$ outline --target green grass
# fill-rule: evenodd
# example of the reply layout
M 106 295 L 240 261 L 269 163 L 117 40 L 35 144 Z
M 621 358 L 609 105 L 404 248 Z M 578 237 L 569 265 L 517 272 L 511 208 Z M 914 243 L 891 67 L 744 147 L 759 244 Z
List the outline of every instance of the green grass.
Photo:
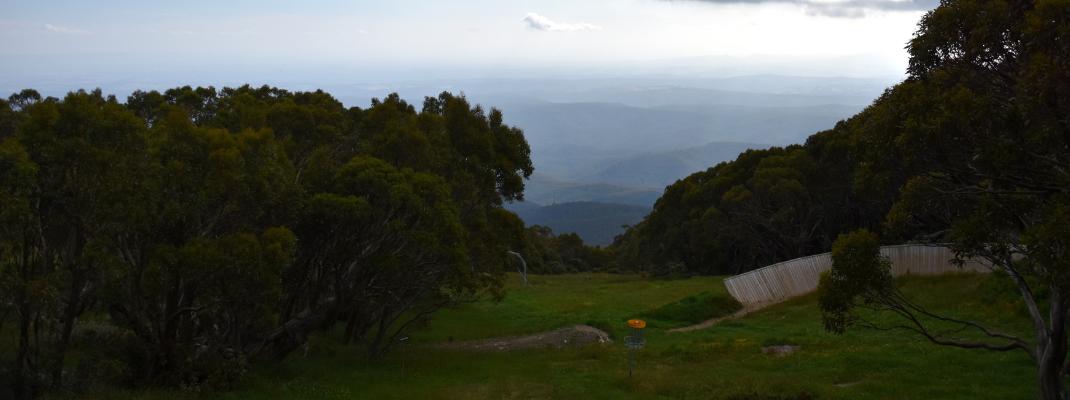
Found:
M 702 292 L 662 306 L 639 315 L 648 320 L 650 328 L 661 328 L 666 329 L 691 325 L 715 318 L 727 316 L 742 309 L 742 305 L 727 293 Z
M 626 378 L 627 351 L 620 342 L 571 349 L 481 353 L 441 350 L 432 346 L 436 342 L 528 333 L 591 321 L 601 321 L 621 335 L 625 319 L 648 313 L 691 296 L 724 293 L 720 278 L 697 278 L 669 281 L 597 274 L 532 277 L 531 287 L 512 286 L 504 302 L 479 302 L 440 313 L 430 325 L 413 335 L 415 343 L 376 363 L 365 360 L 358 349 L 340 346 L 328 335 L 317 337 L 308 358 L 294 357 L 284 363 L 255 368 L 241 385 L 231 392 L 194 394 L 169 391 L 105 392 L 80 398 L 209 399 L 413 399 L 654 399 L 671 398 L 718 399 L 1035 399 L 1033 366 L 1027 356 L 1019 352 L 996 353 L 934 346 L 902 332 L 857 329 L 839 337 L 824 332 L 814 296 L 797 299 L 700 331 L 670 334 L 655 326 L 647 330 L 647 347 L 639 352 L 636 377 Z M 1024 332 L 1029 326 L 1013 312 L 1014 304 L 983 299 L 985 277 L 973 275 L 902 279 L 904 291 L 921 303 L 938 310 L 975 319 L 995 321 L 1005 331 Z M 787 343 L 802 346 L 796 353 L 782 358 L 760 353 L 762 344 Z
M 519 278 L 512 275 L 505 299 L 497 303 L 488 301 L 471 304 L 437 313 L 429 328 L 413 335 L 415 340 L 426 343 L 452 340 L 466 340 L 538 332 L 578 324 L 587 324 L 604 329 L 614 337 L 627 333 L 625 322 L 665 305 L 699 293 L 707 292 L 711 295 L 729 297 L 720 277 L 698 277 L 670 280 L 650 280 L 631 275 L 588 273 L 580 274 L 529 276 L 529 286 L 521 286 Z

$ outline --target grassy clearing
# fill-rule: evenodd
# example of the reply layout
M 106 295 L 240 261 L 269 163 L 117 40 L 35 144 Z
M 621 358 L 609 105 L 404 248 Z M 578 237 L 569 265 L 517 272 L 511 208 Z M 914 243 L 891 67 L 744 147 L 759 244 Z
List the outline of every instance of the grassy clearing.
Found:
M 726 293 L 703 292 L 698 294 L 686 297 L 678 301 L 664 305 L 648 312 L 643 313 L 639 316 L 649 321 L 649 328 L 669 329 L 696 324 L 711 319 L 727 316 L 742 309 L 742 304 Z
M 839 337 L 823 332 L 814 296 L 801 298 L 699 331 L 669 334 L 657 326 L 647 331 L 648 346 L 640 352 L 637 376 L 629 381 L 626 375 L 626 352 L 619 340 L 612 345 L 556 350 L 533 350 L 502 353 L 476 353 L 439 350 L 430 344 L 452 337 L 456 340 L 528 333 L 589 321 L 601 321 L 616 326 L 617 337 L 624 332 L 623 320 L 705 292 L 723 292 L 719 277 L 668 281 L 648 280 L 624 276 L 585 274 L 565 276 L 535 276 L 530 288 L 513 287 L 501 303 L 480 302 L 442 313 L 425 329 L 414 336 L 414 344 L 391 354 L 386 360 L 374 363 L 365 361 L 358 350 L 339 346 L 328 336 L 318 337 L 308 358 L 295 357 L 279 365 L 259 367 L 235 390 L 225 393 L 192 394 L 160 391 L 103 393 L 89 398 L 183 399 L 188 398 L 237 399 L 321 398 L 326 399 L 531 399 L 554 398 L 615 399 L 708 398 L 751 399 L 1035 399 L 1033 368 L 1028 358 L 1019 352 L 997 353 L 937 347 L 900 332 L 857 330 Z M 987 277 L 972 275 L 929 278 L 909 278 L 902 281 L 904 291 L 923 304 L 964 317 L 995 321 L 1009 332 L 1029 329 L 1025 321 L 1015 317 L 1013 302 L 996 301 L 976 294 L 985 290 Z M 771 343 L 799 345 L 801 350 L 784 358 L 761 354 L 761 345 Z
M 718 277 L 699 277 L 669 280 L 650 280 L 631 275 L 597 274 L 582 274 L 529 276 L 529 286 L 521 286 L 518 276 L 511 277 L 505 299 L 498 303 L 488 301 L 471 304 L 437 313 L 429 328 L 412 335 L 416 341 L 426 343 L 452 340 L 465 340 L 532 333 L 578 324 L 588 324 L 605 330 L 615 337 L 625 334 L 625 321 L 651 311 L 659 307 L 699 293 L 707 292 L 712 296 L 730 297 Z

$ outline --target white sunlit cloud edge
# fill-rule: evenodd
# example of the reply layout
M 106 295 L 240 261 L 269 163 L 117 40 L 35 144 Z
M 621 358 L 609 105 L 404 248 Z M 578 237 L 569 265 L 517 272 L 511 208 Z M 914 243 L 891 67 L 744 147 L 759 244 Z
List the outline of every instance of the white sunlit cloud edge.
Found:
M 681 0 L 686 1 L 726 5 L 788 4 L 798 6 L 809 16 L 816 16 L 836 18 L 863 18 L 875 14 L 891 12 L 921 12 L 933 9 L 939 4 L 939 0 Z M 670 2 L 679 0 L 661 0 Z
M 84 30 L 47 23 L 43 25 L 45 29 L 51 32 L 59 33 L 63 34 L 80 35 L 90 34 L 91 32 Z
M 572 32 L 583 31 L 593 31 L 602 30 L 601 26 L 588 23 L 563 23 L 554 21 L 549 18 L 534 12 L 528 12 L 522 20 L 529 28 L 542 31 Z

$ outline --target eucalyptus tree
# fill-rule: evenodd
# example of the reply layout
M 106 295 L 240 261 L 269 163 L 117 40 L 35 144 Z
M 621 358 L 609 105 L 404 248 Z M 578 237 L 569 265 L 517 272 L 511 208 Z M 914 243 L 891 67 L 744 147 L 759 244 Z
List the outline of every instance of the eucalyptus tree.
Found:
M 635 254 L 647 264 L 682 262 L 692 273 L 736 273 L 775 262 L 822 251 L 829 246 L 837 229 L 856 220 L 858 202 L 851 194 L 852 188 L 847 179 L 853 166 L 842 164 L 849 130 L 825 132 L 805 145 L 747 151 L 732 161 L 719 164 L 705 171 L 694 174 L 669 186 L 648 217 L 624 237 L 617 246 L 620 252 Z M 638 248 L 625 249 L 625 244 Z
M 504 123 L 500 111 L 486 112 L 449 93 L 428 99 L 420 113 L 394 94 L 366 109 L 348 108 L 323 91 L 294 93 L 278 88 L 246 86 L 222 89 L 181 87 L 161 92 L 134 92 L 124 105 L 98 91 L 45 99 L 28 89 L 0 103 L 0 271 L 0 330 L 14 325 L 17 346 L 11 368 L 17 397 L 28 397 L 47 387 L 59 387 L 72 369 L 66 359 L 78 319 L 90 309 L 96 322 L 116 327 L 125 350 L 126 383 L 195 385 L 232 382 L 251 359 L 283 358 L 315 332 L 344 324 L 344 341 L 364 344 L 373 358 L 383 355 L 403 332 L 445 306 L 489 293 L 499 296 L 509 250 L 525 248 L 523 222 L 501 207 L 503 200 L 522 199 L 523 181 L 532 171 L 528 148 L 521 131 Z
M 856 321 L 852 308 L 867 302 L 903 315 L 907 322 L 901 328 L 915 331 L 935 343 L 961 347 L 1024 352 L 1036 363 L 1039 391 L 1044 399 L 1064 399 L 1068 340 L 1066 331 L 1070 308 L 1070 197 L 1070 15 L 1064 1 L 986 1 L 946 1 L 923 18 L 909 48 L 911 56 L 908 80 L 891 90 L 874 105 L 878 117 L 863 129 L 858 140 L 866 145 L 859 180 L 875 186 L 889 181 L 889 174 L 911 176 L 888 215 L 888 225 L 916 233 L 919 239 L 951 242 L 959 262 L 979 258 L 1016 288 L 1033 335 L 1019 336 L 996 331 L 990 325 L 931 313 L 898 294 L 881 271 L 888 267 L 872 249 L 875 239 L 859 234 L 837 241 L 843 255 L 835 264 L 823 304 L 828 328 L 839 332 Z M 965 330 L 977 332 L 983 339 L 964 339 L 939 333 L 926 324 L 926 318 L 956 324 Z
M 294 183 L 294 171 L 283 150 L 270 131 L 247 129 L 233 133 L 223 129 L 195 126 L 184 109 L 173 106 L 163 106 L 149 133 L 149 143 L 139 169 L 138 192 L 122 198 L 124 211 L 109 234 L 109 244 L 114 250 L 108 282 L 108 310 L 114 323 L 131 330 L 139 340 L 147 364 L 138 369 L 142 379 L 186 379 L 174 371 L 199 368 L 182 362 L 201 362 L 191 354 L 218 356 L 233 352 L 235 358 L 263 332 L 273 326 L 272 312 L 280 294 L 282 269 L 289 265 L 297 241 L 284 225 L 291 221 L 300 192 Z
M 17 393 L 28 396 L 33 379 L 47 374 L 49 381 L 36 384 L 56 386 L 61 384 L 65 358 L 75 324 L 80 316 L 96 302 L 103 263 L 103 233 L 120 209 L 112 206 L 135 189 L 130 186 L 130 172 L 135 169 L 128 154 L 136 154 L 144 151 L 144 130 L 142 122 L 112 97 L 105 98 L 99 91 L 71 92 L 62 101 L 53 99 L 42 101 L 34 93 L 22 92 L 24 98 L 18 101 L 20 119 L 14 135 L 4 142 L 4 197 L 12 197 L 12 207 L 5 211 L 5 280 L 13 292 L 19 322 L 18 347 L 14 364 Z
M 427 99 L 421 112 L 395 94 L 373 102 L 368 110 L 349 110 L 349 122 L 359 121 L 358 126 L 349 126 L 340 140 L 346 148 L 351 142 L 353 153 L 320 149 L 310 154 L 301 183 L 307 195 L 295 231 L 301 239 L 296 263 L 286 273 L 287 294 L 281 309 L 281 327 L 270 334 L 265 344 L 273 357 L 282 357 L 303 343 L 311 332 L 343 322 L 345 341 L 362 340 L 372 356 L 379 356 L 395 342 L 391 340 L 413 324 L 426 320 L 435 310 L 487 291 L 498 294 L 509 248 L 519 248 L 523 235 L 522 222 L 500 206 L 503 199 L 519 199 L 524 185 L 516 183 L 531 174 L 529 152 L 520 130 L 503 125 L 500 113 L 494 110 L 489 118 L 462 98 L 446 94 Z M 356 153 L 346 162 L 344 155 Z
M 12 393 L 16 398 L 27 398 L 32 396 L 34 389 L 40 387 L 42 383 L 33 381 L 39 365 L 36 355 L 41 345 L 34 340 L 35 324 L 40 321 L 37 317 L 45 305 L 46 297 L 40 291 L 51 286 L 30 284 L 40 281 L 42 274 L 38 242 L 40 225 L 34 217 L 34 184 L 36 169 L 25 150 L 13 139 L 0 143 L 0 200 L 4 206 L 0 210 L 0 280 L 0 299 L 3 303 L 3 316 L 5 320 L 12 314 L 16 323 L 17 346 L 16 355 L 11 365 Z

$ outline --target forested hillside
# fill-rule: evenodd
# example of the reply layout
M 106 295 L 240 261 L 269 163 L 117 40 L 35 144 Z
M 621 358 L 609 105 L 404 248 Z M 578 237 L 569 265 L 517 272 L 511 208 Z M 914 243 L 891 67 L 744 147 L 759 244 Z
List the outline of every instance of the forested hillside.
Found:
M 646 153 L 613 160 L 609 165 L 590 172 L 586 180 L 635 187 L 645 187 L 657 190 L 659 194 L 667 186 L 682 178 L 721 162 L 735 159 L 738 154 L 750 149 L 763 149 L 771 146 L 753 143 L 725 142 L 711 142 L 703 145 L 665 152 Z
M 574 233 L 580 236 L 589 245 L 609 246 L 618 234 L 627 226 L 634 225 L 640 221 L 649 213 L 650 209 L 646 207 L 621 204 L 590 202 L 570 202 L 538 207 L 530 207 L 514 209 L 517 214 L 527 225 L 539 225 L 552 228 L 554 233 Z
M 576 202 L 595 202 L 623 204 L 650 208 L 661 193 L 661 189 L 643 188 L 638 188 L 602 183 L 586 183 L 562 180 L 539 173 L 535 173 L 526 183 L 525 190 L 525 201 L 539 205 L 552 205 L 557 203 Z
M 783 260 L 828 251 L 839 234 L 862 228 L 877 233 L 883 242 L 960 242 L 964 248 L 989 243 L 1021 240 L 1021 234 L 1040 221 L 1059 219 L 1053 215 L 1066 200 L 1066 156 L 1070 153 L 1067 123 L 1070 48 L 1065 40 L 1067 21 L 1065 6 L 1044 2 L 991 3 L 966 1 L 949 3 L 926 16 L 908 48 L 911 55 L 908 79 L 890 88 L 862 112 L 808 138 L 804 144 L 743 152 L 735 159 L 694 174 L 668 187 L 646 220 L 629 230 L 613 247 L 619 261 L 655 271 L 679 263 L 692 273 L 733 274 Z
M 533 172 L 528 147 L 521 130 L 504 124 L 499 110 L 486 110 L 448 92 L 425 100 L 419 109 L 393 95 L 374 101 L 368 109 L 346 108 L 329 94 L 245 86 L 225 89 L 182 87 L 161 92 L 136 92 L 123 103 L 100 92 L 72 92 L 62 99 L 44 98 L 28 89 L 0 104 L 0 339 L 13 344 L 0 365 L 0 397 L 29 397 L 44 390 L 107 384 L 136 385 L 226 386 L 238 378 L 248 363 L 282 358 L 305 344 L 313 332 L 341 328 L 345 342 L 362 345 L 375 358 L 398 342 L 394 339 L 438 309 L 484 294 L 500 294 L 503 269 L 511 264 L 507 251 L 523 249 L 524 222 L 501 207 L 503 200 L 522 200 L 525 179 Z
M 669 186 L 648 217 L 641 223 L 629 230 L 615 246 L 617 253 L 626 259 L 634 259 L 646 269 L 659 269 L 658 264 L 681 263 L 692 273 L 733 274 L 796 257 L 827 251 L 838 233 L 858 227 L 878 228 L 904 178 L 894 177 L 885 184 L 892 189 L 878 188 L 873 192 L 861 191 L 855 180 L 860 156 L 857 141 L 860 131 L 881 108 L 879 103 L 828 131 L 813 135 L 802 145 L 746 151 L 733 161 L 721 163 L 705 171 L 694 174 Z
M 425 4 L 418 18 L 403 24 L 404 7 L 381 1 L 366 31 L 336 8 L 301 13 L 310 3 L 253 14 L 245 7 L 202 11 L 122 5 L 5 7 L 7 73 L 57 64 L 63 92 L 88 81 L 71 71 L 188 66 L 156 55 L 203 60 L 193 75 L 252 63 L 280 69 L 277 59 L 362 60 L 394 71 L 426 58 L 410 75 L 436 74 L 458 60 L 486 63 L 469 74 L 537 61 L 567 64 L 570 78 L 547 86 L 540 79 L 480 80 L 491 95 L 501 86 L 520 85 L 532 92 L 510 95 L 519 111 L 511 116 L 447 91 L 414 103 L 394 93 L 351 108 L 324 91 L 291 91 L 270 86 L 190 87 L 134 92 L 123 100 L 97 89 L 48 98 L 29 88 L 0 101 L 0 399 L 103 398 L 381 397 L 386 398 L 717 398 L 738 399 L 1039 397 L 1045 400 L 1068 400 L 1070 322 L 1070 0 L 802 1 L 634 1 L 609 14 L 596 6 L 569 17 L 563 4 L 540 4 L 563 15 L 559 21 L 531 12 L 521 21 L 497 2 Z M 654 80 L 597 80 L 581 60 L 600 56 L 603 63 L 734 46 L 736 52 L 789 48 L 785 58 L 799 69 L 795 53 L 831 54 L 869 51 L 872 37 L 852 34 L 896 23 L 885 15 L 910 11 L 921 18 L 909 43 L 906 76 L 858 113 L 857 101 L 873 87 L 869 80 L 749 76 L 678 86 L 670 69 Z M 787 259 L 830 251 L 828 273 L 803 269 L 819 282 L 816 293 L 761 310 L 742 307 L 725 288 L 723 278 Z M 898 278 L 881 244 L 940 244 L 954 254 L 948 262 L 991 273 Z M 109 57 L 136 33 L 151 48 L 96 66 L 84 60 Z M 714 17 L 759 39 L 720 35 L 721 43 L 708 41 Z M 182 14 L 198 31 L 165 31 L 165 14 Z M 928 350 L 914 341 L 993 352 L 984 356 Z M 153 29 L 125 30 L 112 15 L 139 15 Z M 852 41 L 813 40 L 798 26 Z M 766 18 L 747 16 L 747 6 L 777 13 Z M 245 55 L 244 63 L 223 65 L 231 53 Z M 228 26 L 226 35 L 201 31 L 210 26 Z M 212 37 L 225 43 L 197 52 Z M 548 164 L 534 180 L 535 160 Z M 95 18 L 92 26 L 60 25 Z M 34 22 L 61 13 L 55 24 Z M 259 30 L 239 30 L 253 20 Z

